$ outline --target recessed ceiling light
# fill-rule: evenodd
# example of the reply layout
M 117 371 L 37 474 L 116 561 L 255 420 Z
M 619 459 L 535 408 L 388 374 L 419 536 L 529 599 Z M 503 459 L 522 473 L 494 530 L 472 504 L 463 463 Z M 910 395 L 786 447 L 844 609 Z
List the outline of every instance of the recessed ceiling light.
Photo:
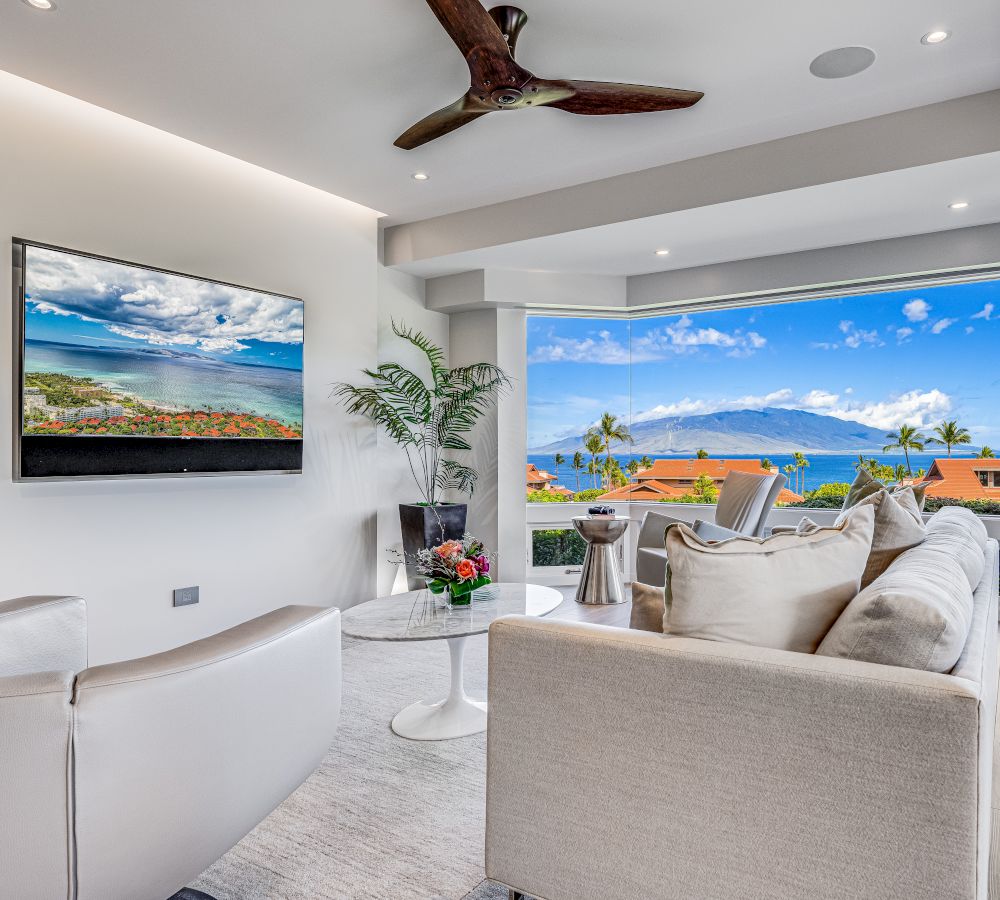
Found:
M 656 256 L 660 256 L 662 257 L 667 256 L 671 253 L 669 249 L 658 249 L 654 252 Z
M 932 45 L 941 43 L 948 39 L 951 35 L 950 31 L 942 30 L 935 30 L 924 35 L 921 39 L 921 43 L 928 45 Z
M 833 49 L 817 56 L 810 65 L 810 72 L 816 77 L 826 79 L 834 79 L 847 77 L 855 75 L 869 68 L 876 60 L 876 53 L 868 47 L 850 46 Z
M 428 181 L 430 176 L 424 172 L 414 172 L 411 177 L 417 181 Z
M 961 210 L 966 208 L 969 206 L 969 202 L 965 201 L 957 201 L 949 204 L 949 209 L 954 210 Z
M 35 9 L 46 11 L 49 11 L 55 9 L 55 3 L 51 0 L 22 0 L 25 4 L 30 6 Z

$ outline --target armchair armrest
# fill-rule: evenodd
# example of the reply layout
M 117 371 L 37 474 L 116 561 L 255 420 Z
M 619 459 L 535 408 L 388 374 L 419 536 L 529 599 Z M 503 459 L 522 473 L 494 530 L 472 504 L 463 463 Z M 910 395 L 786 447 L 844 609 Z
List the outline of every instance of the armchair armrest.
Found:
M 63 898 L 70 896 L 69 874 L 72 864 L 71 848 L 70 756 L 72 672 L 46 672 L 0 677 L 0 817 L 0 895 L 7 897 L 30 897 Z
M 340 710 L 340 611 L 291 605 L 214 636 L 165 653 L 91 669 L 79 674 L 76 687 L 74 732 L 78 900 L 118 897 L 167 897 L 173 894 L 230 848 L 300 785 L 318 766 L 334 738 Z
M 978 785 L 978 734 L 985 708 L 980 686 L 967 679 L 754 647 L 675 638 L 591 625 L 513 617 L 498 620 L 490 629 L 486 876 L 523 892 L 556 900 L 585 896 L 674 896 L 692 900 L 807 897 L 822 900 L 844 897 L 976 898 L 977 823 Z
M 86 608 L 84 601 L 77 597 L 43 596 L 30 596 L 0 602 L 0 676 L 17 675 L 35 672 L 58 671 L 78 672 L 87 667 L 87 631 Z

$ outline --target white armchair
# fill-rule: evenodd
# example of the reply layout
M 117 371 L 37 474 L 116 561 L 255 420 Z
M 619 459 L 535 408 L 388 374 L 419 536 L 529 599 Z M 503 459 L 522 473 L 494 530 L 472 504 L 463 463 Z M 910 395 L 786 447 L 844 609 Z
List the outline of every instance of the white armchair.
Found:
M 162 900 L 174 894 L 250 831 L 316 768 L 334 738 L 340 709 L 340 611 L 297 606 L 280 609 L 209 638 L 150 657 L 86 669 L 86 607 L 80 598 L 34 597 L 0 603 L 0 760 L 0 867 L 3 895 L 25 900 Z
M 730 471 L 723 483 L 716 506 L 714 522 L 695 522 L 695 531 L 707 540 L 718 540 L 736 535 L 763 536 L 767 519 L 779 495 L 787 480 L 784 475 Z M 646 512 L 637 541 L 636 580 L 644 584 L 662 586 L 665 582 L 667 559 L 664 547 L 664 535 L 668 525 L 681 521 L 673 517 L 655 512 Z

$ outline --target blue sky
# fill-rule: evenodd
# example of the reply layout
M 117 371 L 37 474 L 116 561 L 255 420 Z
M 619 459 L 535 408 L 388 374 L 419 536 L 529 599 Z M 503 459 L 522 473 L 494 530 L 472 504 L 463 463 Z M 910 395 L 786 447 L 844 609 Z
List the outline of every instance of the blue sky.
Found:
M 593 318 L 531 317 L 528 322 L 528 447 L 536 447 L 565 436 L 581 433 L 607 409 L 632 421 L 770 406 L 801 409 L 889 430 L 904 422 L 924 427 L 955 417 L 972 432 L 974 444 L 1000 445 L 1000 413 L 997 401 L 1000 374 L 994 365 L 1000 334 L 1000 280 L 923 289 L 626 321 Z
M 302 369 L 303 309 L 299 301 L 195 279 L 29 246 L 25 271 L 25 338 L 95 347 L 163 347 L 238 363 Z

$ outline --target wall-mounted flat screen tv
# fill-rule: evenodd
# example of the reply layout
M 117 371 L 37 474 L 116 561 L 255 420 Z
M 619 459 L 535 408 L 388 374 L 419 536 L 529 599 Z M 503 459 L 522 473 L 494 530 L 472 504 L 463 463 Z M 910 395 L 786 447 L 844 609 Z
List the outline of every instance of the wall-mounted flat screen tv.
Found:
M 303 302 L 298 299 L 23 240 L 14 239 L 15 325 L 15 421 L 14 476 L 16 480 L 301 472 L 303 432 Z

